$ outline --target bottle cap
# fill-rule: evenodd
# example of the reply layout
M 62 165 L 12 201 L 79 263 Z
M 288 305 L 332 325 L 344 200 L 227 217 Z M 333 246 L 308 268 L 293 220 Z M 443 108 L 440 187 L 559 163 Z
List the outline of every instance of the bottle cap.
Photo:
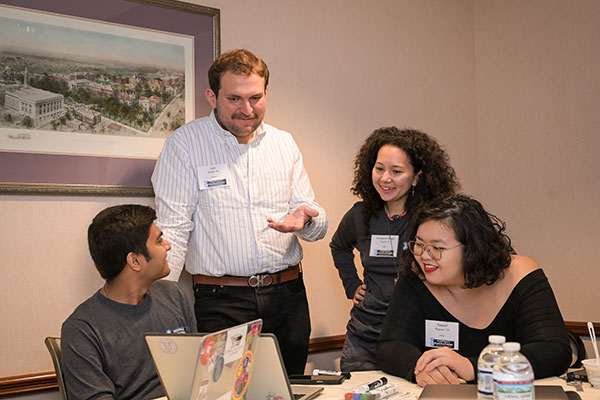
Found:
M 520 349 L 520 344 L 517 342 L 507 342 L 503 344 L 503 350 L 506 351 L 512 352 L 519 351 Z
M 490 335 L 488 339 L 489 339 L 489 343 L 498 344 L 502 344 L 506 342 L 506 338 L 504 336 L 500 335 Z

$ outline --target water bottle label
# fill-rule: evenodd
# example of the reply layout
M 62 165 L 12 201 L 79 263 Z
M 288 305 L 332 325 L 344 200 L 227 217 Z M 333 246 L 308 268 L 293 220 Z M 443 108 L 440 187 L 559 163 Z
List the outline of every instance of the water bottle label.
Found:
M 495 380 L 495 395 L 497 400 L 534 400 L 534 385 L 533 380 L 515 381 L 499 381 Z
M 483 397 L 487 397 L 491 398 L 493 394 L 493 379 L 492 375 L 493 369 L 489 368 L 479 367 L 478 370 L 478 391 Z

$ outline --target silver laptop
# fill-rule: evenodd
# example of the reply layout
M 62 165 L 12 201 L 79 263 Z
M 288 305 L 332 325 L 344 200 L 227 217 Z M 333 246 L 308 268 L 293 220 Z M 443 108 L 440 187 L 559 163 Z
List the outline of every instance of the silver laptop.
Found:
M 429 385 L 425 386 L 418 400 L 470 400 L 477 399 L 477 385 L 471 384 L 449 385 L 440 384 L 438 385 Z M 541 386 L 535 385 L 535 400 L 570 400 L 561 386 L 553 386 L 549 385 Z
M 248 387 L 252 372 L 256 368 L 255 357 L 263 321 L 259 319 L 210 334 L 179 334 L 149 333 L 144 336 L 153 359 L 158 375 L 169 400 L 190 400 L 243 399 Z
M 320 394 L 325 388 L 317 386 L 290 385 L 288 379 L 277 340 L 273 334 L 263 333 L 260 337 L 253 374 L 246 395 L 246 399 L 251 400 L 265 400 L 270 399 L 293 400 L 307 400 L 312 399 Z

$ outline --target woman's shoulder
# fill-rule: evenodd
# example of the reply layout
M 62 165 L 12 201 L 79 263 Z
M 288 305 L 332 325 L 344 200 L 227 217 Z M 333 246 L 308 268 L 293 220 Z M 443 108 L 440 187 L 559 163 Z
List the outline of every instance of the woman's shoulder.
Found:
M 356 201 L 350 209 L 350 211 L 360 212 L 362 213 L 364 209 L 364 202 L 362 201 Z
M 409 288 L 414 291 L 421 292 L 430 292 L 430 289 L 428 289 L 425 281 L 417 275 L 409 272 L 403 271 L 400 275 L 396 284 L 396 286 L 401 286 L 405 288 Z
M 543 274 L 541 267 L 536 261 L 529 257 L 521 255 L 511 255 L 511 262 L 509 267 L 505 273 L 505 279 L 507 279 L 510 287 L 513 288 L 519 284 L 523 279 L 529 276 L 538 275 L 536 274 L 531 274 L 535 271 L 539 271 Z

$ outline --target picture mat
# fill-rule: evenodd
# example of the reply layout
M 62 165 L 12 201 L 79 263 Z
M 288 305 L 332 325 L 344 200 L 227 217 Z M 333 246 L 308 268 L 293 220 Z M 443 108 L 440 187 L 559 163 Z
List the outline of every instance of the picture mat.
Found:
M 99 134 L 1 128 L 0 133 L 0 150 L 5 151 L 103 156 L 156 159 L 161 151 L 165 138 L 136 137 L 129 137 Z M 193 38 L 182 34 L 168 34 L 148 29 L 128 27 L 112 23 L 91 21 L 81 18 L 59 16 L 45 12 L 29 11 L 0 5 L 0 25 L 10 20 L 27 21 L 50 26 L 63 27 L 115 37 L 120 35 L 122 41 L 132 44 L 150 41 L 158 43 L 180 46 L 183 50 L 184 55 L 183 64 L 185 80 L 185 118 L 187 123 L 194 118 Z M 5 43 L 2 49 L 10 49 Z

